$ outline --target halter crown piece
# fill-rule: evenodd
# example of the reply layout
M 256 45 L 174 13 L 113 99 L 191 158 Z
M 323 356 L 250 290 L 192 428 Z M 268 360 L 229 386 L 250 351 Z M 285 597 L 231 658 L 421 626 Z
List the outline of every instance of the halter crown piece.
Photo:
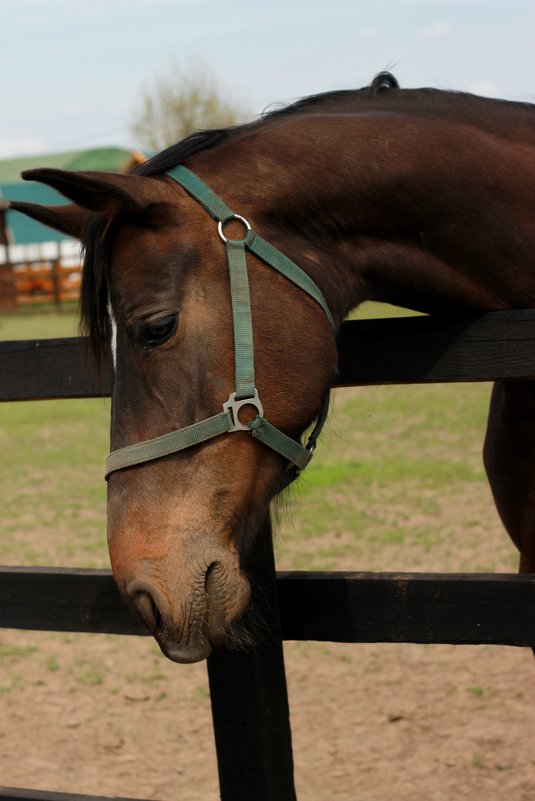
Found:
M 247 220 L 231 211 L 223 201 L 193 172 L 181 165 L 166 173 L 195 198 L 218 223 L 218 233 L 225 245 L 229 271 L 233 321 L 235 361 L 235 390 L 223 405 L 223 411 L 216 415 L 170 433 L 113 451 L 106 457 L 105 478 L 115 471 L 162 457 L 199 444 L 222 434 L 244 430 L 287 459 L 293 469 L 290 481 L 308 464 L 327 415 L 329 399 L 327 395 L 318 419 L 305 447 L 272 425 L 265 419 L 262 405 L 255 385 L 253 332 L 246 255 L 246 251 L 250 251 L 310 295 L 324 311 L 334 330 L 335 326 L 331 313 L 319 288 L 305 272 L 277 249 L 253 231 Z M 227 239 L 224 234 L 224 225 L 232 220 L 238 220 L 246 227 L 245 236 L 240 240 Z M 239 421 L 239 411 L 244 405 L 256 408 L 257 414 L 247 425 Z

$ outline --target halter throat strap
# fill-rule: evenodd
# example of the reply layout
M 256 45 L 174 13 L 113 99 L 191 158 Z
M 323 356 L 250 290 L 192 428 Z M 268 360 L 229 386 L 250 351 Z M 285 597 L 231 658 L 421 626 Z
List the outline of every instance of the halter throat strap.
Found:
M 246 253 L 253 253 L 308 294 L 321 307 L 335 331 L 335 324 L 328 306 L 319 288 L 305 272 L 276 248 L 254 232 L 246 219 L 235 213 L 196 175 L 181 164 L 167 173 L 216 220 L 218 233 L 225 245 L 229 273 L 233 321 L 235 364 L 235 390 L 223 405 L 223 411 L 217 415 L 155 438 L 112 451 L 106 459 L 105 478 L 115 471 L 150 461 L 199 444 L 224 433 L 245 431 L 284 457 L 291 464 L 287 484 L 308 464 L 327 415 L 329 399 L 327 395 L 315 426 L 305 447 L 275 427 L 266 419 L 255 383 L 254 360 L 254 343 Z M 224 226 L 232 220 L 239 220 L 245 227 L 244 237 L 239 240 L 225 238 Z M 239 420 L 239 411 L 244 406 L 254 407 L 258 413 L 247 425 Z

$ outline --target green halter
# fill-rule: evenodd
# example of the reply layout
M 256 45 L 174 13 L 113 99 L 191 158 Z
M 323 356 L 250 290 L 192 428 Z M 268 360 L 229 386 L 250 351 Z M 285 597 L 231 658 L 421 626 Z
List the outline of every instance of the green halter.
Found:
M 295 475 L 308 464 L 327 414 L 328 396 L 315 426 L 305 448 L 265 420 L 262 405 L 255 385 L 254 364 L 254 347 L 246 255 L 247 249 L 310 295 L 322 308 L 334 330 L 335 326 L 331 313 L 319 288 L 305 272 L 278 250 L 253 231 L 247 220 L 231 211 L 221 199 L 200 179 L 185 166 L 179 166 L 167 173 L 204 207 L 218 223 L 218 233 L 225 245 L 229 270 L 234 334 L 235 366 L 235 392 L 231 393 L 221 413 L 170 433 L 113 451 L 106 459 L 105 478 L 115 471 L 162 457 L 196 445 L 227 432 L 246 431 L 285 458 L 296 468 Z M 224 234 L 224 225 L 232 220 L 239 220 L 246 228 L 245 236 L 240 240 L 227 239 Z M 257 411 L 257 416 L 245 425 L 238 419 L 241 406 L 253 406 Z

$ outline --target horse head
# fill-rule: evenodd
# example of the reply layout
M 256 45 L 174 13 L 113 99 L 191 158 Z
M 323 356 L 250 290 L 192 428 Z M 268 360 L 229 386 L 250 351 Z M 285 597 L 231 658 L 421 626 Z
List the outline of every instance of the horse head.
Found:
M 51 208 L 13 202 L 12 207 L 83 240 L 85 250 L 82 312 L 98 351 L 110 342 L 114 367 L 111 426 L 111 456 L 174 431 L 182 431 L 222 414 L 222 405 L 237 390 L 234 313 L 225 242 L 230 236 L 243 237 L 243 223 L 234 218 L 225 223 L 223 237 L 205 209 L 172 178 L 94 173 L 74 173 L 42 169 L 24 175 L 55 187 L 74 203 Z M 259 408 L 246 401 L 234 413 L 243 429 L 217 435 L 184 449 L 108 470 L 108 543 L 114 577 L 126 601 L 137 610 L 167 656 L 180 663 L 207 658 L 213 645 L 232 642 L 233 632 L 251 596 L 247 570 L 258 532 L 267 518 L 271 499 L 288 481 L 288 461 L 284 453 L 249 435 L 248 424 L 259 417 Z M 263 419 L 293 446 L 321 408 L 336 365 L 334 337 L 325 313 L 313 299 L 250 251 L 246 257 L 254 342 L 254 380 L 262 405 Z M 246 211 L 252 225 L 258 223 L 254 203 Z

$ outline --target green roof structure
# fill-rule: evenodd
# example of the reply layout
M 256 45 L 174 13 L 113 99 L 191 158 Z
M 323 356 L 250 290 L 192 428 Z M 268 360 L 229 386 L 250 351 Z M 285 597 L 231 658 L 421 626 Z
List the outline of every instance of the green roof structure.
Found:
M 16 200 L 49 205 L 56 205 L 66 202 L 64 197 L 51 188 L 33 181 L 24 181 L 19 174 L 24 170 L 42 167 L 84 171 L 94 170 L 123 172 L 132 166 L 145 160 L 145 156 L 138 151 L 112 147 L 23 157 L 0 160 L 0 196 L 7 200 Z M 7 210 L 7 221 L 12 237 L 13 243 L 23 245 L 66 240 L 67 236 L 37 222 L 17 212 Z

